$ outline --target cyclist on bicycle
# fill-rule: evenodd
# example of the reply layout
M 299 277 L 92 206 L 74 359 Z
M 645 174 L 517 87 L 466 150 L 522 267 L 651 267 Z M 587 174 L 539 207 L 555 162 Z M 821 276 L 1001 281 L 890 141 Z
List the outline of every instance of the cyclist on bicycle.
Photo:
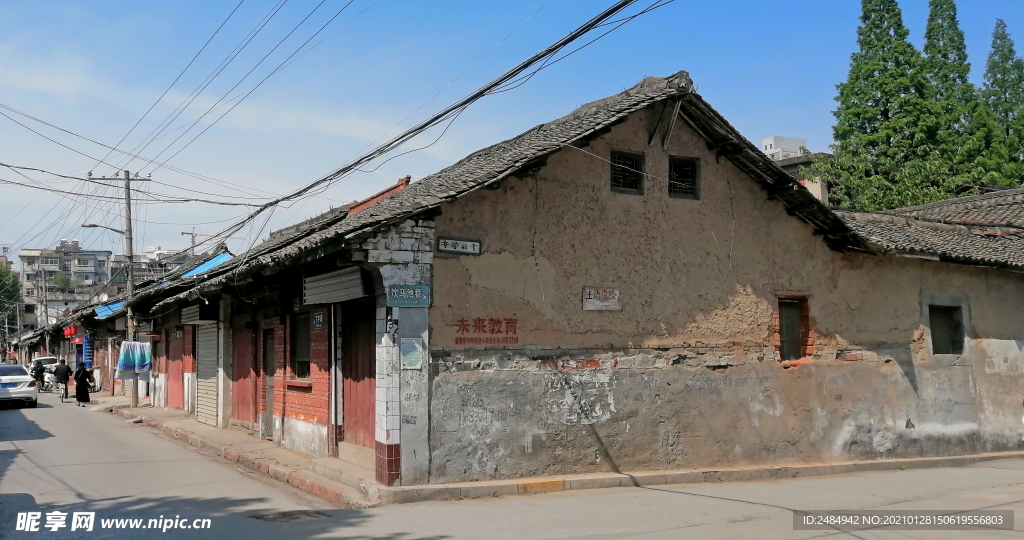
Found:
M 33 365 L 31 369 L 31 374 L 33 378 L 39 384 L 44 383 L 45 369 L 41 362 L 37 361 Z
M 69 380 L 72 374 L 72 371 L 70 367 L 66 365 L 66 360 L 61 359 L 58 366 L 54 369 L 53 373 L 55 381 L 66 388 Z

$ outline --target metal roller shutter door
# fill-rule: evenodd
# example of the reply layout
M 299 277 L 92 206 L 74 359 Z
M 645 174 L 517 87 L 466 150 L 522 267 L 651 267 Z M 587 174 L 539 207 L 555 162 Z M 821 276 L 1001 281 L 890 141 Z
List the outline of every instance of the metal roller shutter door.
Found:
M 217 426 L 217 402 L 218 346 L 218 324 L 209 324 L 196 326 L 197 395 L 196 416 L 197 421 L 210 425 Z
M 367 296 L 366 285 L 362 272 L 359 268 L 355 267 L 310 277 L 304 279 L 303 304 L 308 305 L 323 304 L 341 302 Z

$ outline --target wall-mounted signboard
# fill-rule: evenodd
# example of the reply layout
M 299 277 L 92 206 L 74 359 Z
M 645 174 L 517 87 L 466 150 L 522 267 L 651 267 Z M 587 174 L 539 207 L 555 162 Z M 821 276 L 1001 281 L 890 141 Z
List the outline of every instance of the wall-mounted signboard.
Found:
M 438 250 L 442 252 L 477 255 L 481 254 L 481 246 L 479 241 L 472 241 L 452 239 L 440 238 L 438 241 Z
M 619 289 L 613 288 L 584 287 L 582 295 L 583 310 L 621 310 L 620 297 L 621 297 Z
M 387 307 L 430 307 L 430 297 L 429 286 L 421 285 L 393 285 L 387 287 Z

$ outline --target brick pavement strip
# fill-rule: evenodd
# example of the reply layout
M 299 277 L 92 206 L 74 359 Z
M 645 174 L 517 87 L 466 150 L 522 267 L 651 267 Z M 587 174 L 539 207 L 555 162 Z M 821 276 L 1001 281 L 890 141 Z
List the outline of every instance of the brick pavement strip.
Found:
M 160 418 L 146 416 L 119 405 L 93 407 L 93 410 L 114 412 L 127 419 L 141 418 L 143 425 L 160 430 L 170 437 L 238 464 L 253 472 L 269 477 L 321 498 L 339 507 L 371 507 L 376 505 L 517 495 L 555 491 L 659 485 L 735 482 L 823 476 L 862 472 L 962 466 L 1000 459 L 1024 458 L 1024 452 L 1002 452 L 960 456 L 872 460 L 868 461 L 787 465 L 706 470 L 647 471 L 632 473 L 596 473 L 549 477 L 429 485 L 389 487 L 363 480 L 358 487 L 337 482 L 311 470 L 313 459 L 297 455 L 294 461 L 306 465 L 306 471 L 274 462 L 255 452 L 212 441 L 188 430 L 169 426 Z

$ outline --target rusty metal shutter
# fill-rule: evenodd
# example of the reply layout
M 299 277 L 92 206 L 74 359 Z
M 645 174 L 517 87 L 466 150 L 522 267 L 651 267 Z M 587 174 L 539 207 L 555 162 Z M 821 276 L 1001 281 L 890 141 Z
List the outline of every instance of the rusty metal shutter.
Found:
M 210 425 L 216 426 L 218 414 L 217 384 L 218 366 L 218 324 L 213 324 L 197 325 L 196 330 L 197 400 L 196 407 L 196 421 Z
M 367 296 L 366 285 L 362 270 L 358 266 L 337 271 L 310 277 L 304 279 L 303 305 L 325 304 L 345 301 Z

